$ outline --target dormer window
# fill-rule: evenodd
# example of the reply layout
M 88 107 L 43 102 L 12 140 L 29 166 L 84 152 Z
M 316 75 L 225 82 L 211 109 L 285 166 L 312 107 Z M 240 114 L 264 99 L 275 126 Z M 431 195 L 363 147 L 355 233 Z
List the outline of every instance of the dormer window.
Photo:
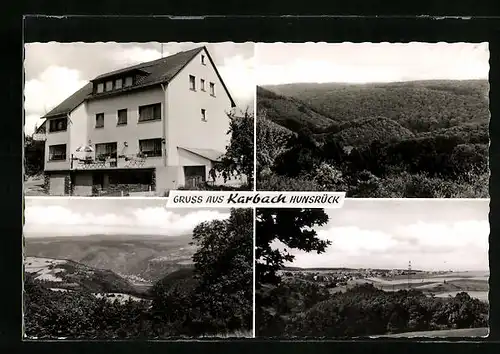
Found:
M 132 86 L 133 82 L 133 78 L 131 77 L 126 77 L 125 80 L 125 85 L 123 86 L 128 87 Z
M 205 55 L 201 55 L 201 61 L 202 65 L 206 65 L 205 59 Z
M 99 83 L 97 86 L 97 93 L 102 93 L 104 90 L 104 85 L 103 83 Z
M 52 119 L 49 120 L 49 132 L 57 132 L 66 131 L 67 129 L 67 119 L 65 116 L 64 118 Z
M 107 83 L 106 81 L 106 91 L 111 91 L 113 88 L 113 83 L 112 81 L 108 81 Z
M 120 78 L 118 79 L 116 79 L 115 84 L 115 88 L 117 89 L 121 89 L 122 87 L 122 79 Z

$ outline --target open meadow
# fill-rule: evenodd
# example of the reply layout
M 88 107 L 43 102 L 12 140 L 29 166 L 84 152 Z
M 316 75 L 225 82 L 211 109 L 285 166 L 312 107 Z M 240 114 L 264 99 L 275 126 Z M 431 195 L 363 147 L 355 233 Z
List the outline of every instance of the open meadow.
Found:
M 305 269 L 300 271 L 285 271 L 284 273 L 290 276 L 302 278 L 324 286 L 330 286 L 332 280 L 338 279 L 337 285 L 329 289 L 330 293 L 343 292 L 358 285 L 367 284 L 372 284 L 375 288 L 386 291 L 395 291 L 412 289 L 421 291 L 426 295 L 443 298 L 452 297 L 461 292 L 466 292 L 473 298 L 488 302 L 489 284 L 489 271 L 434 272 L 418 271 L 413 271 L 411 275 L 401 274 L 407 271 L 398 270 L 399 275 L 393 275 L 393 270 L 384 270 L 370 271 L 353 269 L 335 270 L 336 269 L 308 270 Z M 297 272 L 301 274 L 294 274 Z

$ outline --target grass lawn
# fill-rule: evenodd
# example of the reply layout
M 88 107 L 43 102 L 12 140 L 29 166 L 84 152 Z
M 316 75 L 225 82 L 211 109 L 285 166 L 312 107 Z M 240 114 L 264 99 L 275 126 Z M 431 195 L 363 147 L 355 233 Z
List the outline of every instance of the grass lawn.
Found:
M 489 332 L 489 328 L 472 328 L 470 329 L 459 329 L 441 330 L 433 331 L 411 332 L 401 333 L 389 335 L 378 336 L 376 337 L 383 338 L 398 338 L 421 337 L 429 337 L 433 338 L 442 337 L 484 337 L 488 336 Z

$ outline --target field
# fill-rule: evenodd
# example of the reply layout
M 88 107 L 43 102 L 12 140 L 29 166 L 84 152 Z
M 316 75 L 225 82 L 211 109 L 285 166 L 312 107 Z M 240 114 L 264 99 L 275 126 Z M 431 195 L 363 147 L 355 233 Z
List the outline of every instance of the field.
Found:
M 424 273 L 416 275 L 407 279 L 396 279 L 370 278 L 364 279 L 361 281 L 371 283 L 378 288 L 386 291 L 404 289 L 408 288 L 408 282 L 412 289 L 421 290 L 439 297 L 453 296 L 457 293 L 463 291 L 468 292 L 471 297 L 475 297 L 484 301 L 488 301 L 488 274 L 476 275 L 482 272 L 463 272 L 457 273 L 451 272 L 441 275 L 431 275 Z
M 420 290 L 429 295 L 437 297 L 445 297 L 454 296 L 460 292 L 465 291 L 472 297 L 488 303 L 488 280 L 489 276 L 488 272 L 451 272 L 436 274 L 428 272 L 417 272 L 409 277 L 401 275 L 396 276 L 356 278 L 348 281 L 346 285 L 336 288 L 330 289 L 334 292 L 339 291 L 343 291 L 355 285 L 369 283 L 381 290 L 388 291 L 396 291 L 411 288 L 411 289 Z
M 409 280 L 410 288 L 424 291 L 424 292 L 437 297 L 443 297 L 454 296 L 458 293 L 463 291 L 467 292 L 470 296 L 483 301 L 488 301 L 488 275 L 484 272 L 462 272 L 458 273 L 450 272 L 442 275 L 431 275 L 424 273 L 413 276 Z M 408 279 L 391 279 L 370 278 L 362 280 L 371 283 L 376 287 L 386 291 L 404 289 L 408 289 Z
M 27 257 L 25 261 L 25 271 L 28 273 L 35 273 L 35 279 L 39 280 L 55 282 L 62 282 L 63 280 L 58 274 L 66 271 L 60 266 L 67 263 L 67 261 L 47 258 Z
M 202 338 L 222 338 L 226 339 L 231 338 L 252 338 L 253 336 L 253 331 L 247 330 L 240 330 L 242 331 L 237 331 L 229 333 L 223 333 L 215 335 L 206 335 L 199 337 Z
M 457 338 L 462 337 L 487 337 L 489 333 L 489 328 L 471 328 L 469 329 L 453 329 L 449 330 L 429 331 L 409 332 L 389 335 L 381 336 L 375 336 L 372 338 L 404 338 L 419 337 L 438 338 L 453 337 Z
M 104 294 L 100 293 L 97 293 L 93 295 L 97 297 L 95 298 L 104 298 L 109 301 L 114 302 L 115 300 L 118 301 L 123 304 L 130 300 L 133 301 L 144 301 L 145 299 L 130 295 L 126 294 L 118 293 L 108 293 Z
M 320 275 L 328 277 L 343 277 L 350 273 L 349 279 L 337 286 L 329 289 L 331 293 L 342 291 L 343 292 L 356 285 L 369 283 L 381 290 L 388 291 L 393 291 L 404 290 L 409 288 L 422 291 L 427 294 L 437 297 L 443 297 L 454 296 L 460 292 L 467 292 L 471 297 L 476 298 L 482 301 L 488 302 L 489 283 L 488 285 L 489 272 L 483 271 L 457 272 L 432 272 L 418 271 L 409 276 L 400 274 L 392 276 L 382 270 L 374 275 L 370 273 L 365 276 L 358 270 L 342 270 L 334 271 L 324 270 L 314 271 L 300 270 L 304 274 L 308 274 L 313 277 Z

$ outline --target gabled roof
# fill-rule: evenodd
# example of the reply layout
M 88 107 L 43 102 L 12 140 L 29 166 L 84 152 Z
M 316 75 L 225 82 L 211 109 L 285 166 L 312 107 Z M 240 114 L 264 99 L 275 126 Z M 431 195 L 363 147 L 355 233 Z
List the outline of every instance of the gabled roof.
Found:
M 97 76 L 93 81 L 100 81 L 110 77 L 112 77 L 130 72 L 138 71 L 147 74 L 136 85 L 169 81 L 190 61 L 200 52 L 205 48 L 203 46 L 186 51 L 177 53 L 173 55 L 152 61 L 139 64 Z
M 212 59 L 210 54 L 206 48 L 207 47 L 203 47 L 205 50 L 209 60 L 215 71 L 218 78 L 222 85 L 230 100 L 232 108 L 236 107 L 236 105 L 230 93 L 221 76 L 213 60 Z
M 92 91 L 92 83 L 87 83 L 86 85 L 77 91 L 69 97 L 42 117 L 40 118 L 42 119 L 69 114 L 88 98 Z
M 44 116 L 42 118 L 52 117 L 67 114 L 74 110 L 87 99 L 98 98 L 116 94 L 150 86 L 168 83 L 199 53 L 204 50 L 231 102 L 232 107 L 236 106 L 206 47 L 204 46 L 182 52 L 163 58 L 117 70 L 100 75 L 93 79 L 88 84 L 68 98 Z M 130 87 L 123 87 L 122 89 L 98 94 L 93 94 L 92 86 L 94 82 L 104 81 L 108 78 L 112 78 L 129 72 L 132 73 L 140 73 L 139 77 L 136 83 Z
M 37 134 L 43 132 L 47 131 L 46 130 L 46 121 L 47 123 L 46 119 L 39 127 L 38 126 L 34 133 Z
M 205 149 L 193 148 L 183 147 L 179 146 L 178 148 L 180 148 L 189 152 L 207 159 L 214 162 L 218 161 L 224 154 L 225 153 L 212 149 Z

